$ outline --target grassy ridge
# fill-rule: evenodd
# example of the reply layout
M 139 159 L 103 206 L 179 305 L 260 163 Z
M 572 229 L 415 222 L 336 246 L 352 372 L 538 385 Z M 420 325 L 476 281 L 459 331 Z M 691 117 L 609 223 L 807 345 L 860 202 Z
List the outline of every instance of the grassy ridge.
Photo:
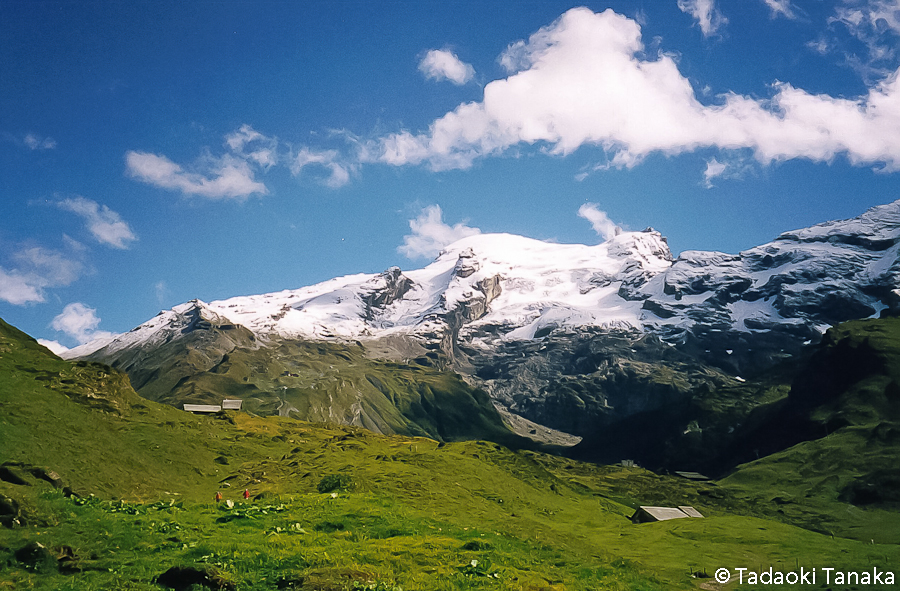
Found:
M 420 436 L 449 441 L 473 438 L 487 439 L 513 445 L 525 445 L 527 441 L 508 431 L 486 393 L 468 385 L 457 375 L 430 367 L 436 361 L 427 355 L 405 364 L 369 359 L 361 345 L 297 341 L 274 341 L 261 348 L 251 333 L 242 327 L 223 328 L 211 324 L 149 350 L 119 351 L 105 358 L 101 352 L 96 355 L 129 374 L 136 388 L 144 398 L 180 407 L 184 403 L 219 404 L 224 397 L 244 400 L 244 408 L 256 414 L 290 416 L 304 420 L 357 425 L 378 432 Z
M 899 546 L 866 543 L 803 530 L 773 516 L 754 516 L 753 502 L 763 505 L 766 497 L 745 490 L 746 502 L 726 486 L 692 482 L 635 469 L 600 467 L 533 451 L 517 451 L 483 440 L 446 443 L 419 437 L 382 436 L 360 428 L 306 423 L 283 417 L 260 417 L 241 412 L 201 418 L 136 397 L 119 374 L 97 364 L 72 364 L 61 361 L 29 339 L 0 325 L 0 404 L 0 462 L 24 476 L 25 485 L 0 480 L 0 494 L 15 502 L 20 525 L 0 529 L 0 589 L 160 589 L 152 580 L 171 567 L 215 568 L 219 579 L 240 589 L 513 589 L 693 589 L 707 580 L 691 577 L 692 571 L 738 566 L 792 568 L 796 565 L 886 569 L 900 563 Z M 707 518 L 635 526 L 627 519 L 637 504 L 695 505 Z M 27 470 L 31 466 L 56 471 L 79 496 L 68 496 Z M 40 542 L 48 553 L 30 562 L 21 552 L 31 543 Z M 234 506 L 213 503 L 212 496 L 219 489 Z M 255 498 L 245 503 L 239 494 L 247 487 Z

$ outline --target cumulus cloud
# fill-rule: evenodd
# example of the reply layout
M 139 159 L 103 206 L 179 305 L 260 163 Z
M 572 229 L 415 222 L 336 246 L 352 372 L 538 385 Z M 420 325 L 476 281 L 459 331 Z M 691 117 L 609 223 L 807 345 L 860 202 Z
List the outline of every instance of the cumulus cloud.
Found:
M 329 175 L 320 181 L 325 185 L 331 188 L 338 188 L 347 184 L 350 180 L 350 175 L 353 165 L 342 162 L 339 152 L 335 150 L 326 150 L 318 151 L 303 147 L 293 159 L 291 166 L 291 173 L 298 177 L 305 168 L 310 166 L 323 168 L 329 171 Z
M 53 138 L 47 137 L 42 137 L 32 133 L 29 133 L 24 137 L 23 142 L 25 146 L 32 150 L 47 150 L 56 148 L 57 142 Z
M 22 273 L 15 269 L 8 271 L 0 267 L 0 299 L 14 305 L 23 305 L 29 303 L 45 301 L 41 288 L 45 286 L 39 278 Z
M 716 33 L 719 28 L 727 24 L 727 19 L 715 8 L 715 0 L 678 0 L 678 8 L 683 12 L 692 16 L 697 22 L 704 36 L 708 37 Z M 767 3 L 776 0 L 766 0 Z
M 185 195 L 194 195 L 211 199 L 244 199 L 254 194 L 267 194 L 268 190 L 264 184 L 255 180 L 253 171 L 246 160 L 230 155 L 225 155 L 220 158 L 210 158 L 203 172 L 189 172 L 164 156 L 146 152 L 130 151 L 125 155 L 128 173 L 134 178 L 151 185 L 168 190 L 179 191 Z
M 63 200 L 57 204 L 61 209 L 75 213 L 83 218 L 89 231 L 99 242 L 118 249 L 127 249 L 130 242 L 137 240 L 137 237 L 127 223 L 121 219 L 120 215 L 106 206 L 84 197 L 77 197 Z
M 791 0 L 763 0 L 764 2 L 770 9 L 772 18 L 775 18 L 779 16 L 784 16 L 785 18 L 792 19 L 797 18 L 792 5 Z
M 113 333 L 97 330 L 101 320 L 96 314 L 96 310 L 78 302 L 67 304 L 60 314 L 55 317 L 50 325 L 54 330 L 62 332 L 80 344 L 84 344 L 99 338 L 107 338 L 113 336 Z
M 774 83 L 772 97 L 765 101 L 730 93 L 715 98 L 715 104 L 702 104 L 690 82 L 681 74 L 672 56 L 660 55 L 653 59 L 644 57 L 639 24 L 610 10 L 597 14 L 584 7 L 564 13 L 556 22 L 538 31 L 515 52 L 516 73 L 486 85 L 482 102 L 464 103 L 433 122 L 426 133 L 396 132 L 369 143 L 366 152 L 371 160 L 394 165 L 424 164 L 435 170 L 469 168 L 477 158 L 494 155 L 521 144 L 540 144 L 551 154 L 566 155 L 585 145 L 601 147 L 614 167 L 633 167 L 653 152 L 673 155 L 705 148 L 749 150 L 761 164 L 799 158 L 826 162 L 844 154 L 854 165 L 871 165 L 890 172 L 900 168 L 900 85 L 896 72 L 859 98 L 837 98 L 822 94 L 811 94 L 786 83 Z
M 14 305 L 45 302 L 45 289 L 69 285 L 79 278 L 83 271 L 84 266 L 80 261 L 62 252 L 42 247 L 31 247 L 20 250 L 12 255 L 15 266 L 10 269 L 0 268 L 0 299 Z
M 474 77 L 474 68 L 469 64 L 462 62 L 455 54 L 448 50 L 429 50 L 418 65 L 419 69 L 428 79 L 443 80 L 448 80 L 457 85 L 464 85 Z
M 441 208 L 437 205 L 432 205 L 424 208 L 416 218 L 408 221 L 412 233 L 404 237 L 404 244 L 398 247 L 398 252 L 411 259 L 420 258 L 434 258 L 446 246 L 460 239 L 480 233 L 478 228 L 469 227 L 462 223 L 451 226 L 443 222 Z
M 586 203 L 581 205 L 578 211 L 578 216 L 583 218 L 589 221 L 594 231 L 605 240 L 608 240 L 621 232 L 621 228 L 614 223 L 608 216 L 606 212 L 600 210 L 598 204 L 592 203 Z

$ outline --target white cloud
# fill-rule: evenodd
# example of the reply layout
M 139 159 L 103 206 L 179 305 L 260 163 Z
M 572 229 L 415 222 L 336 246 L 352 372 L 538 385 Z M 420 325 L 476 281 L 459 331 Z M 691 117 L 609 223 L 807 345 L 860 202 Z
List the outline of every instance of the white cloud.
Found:
M 478 228 L 469 227 L 462 223 L 451 226 L 443 222 L 441 208 L 437 205 L 431 205 L 423 209 L 418 217 L 408 221 L 412 233 L 404 237 L 404 244 L 398 247 L 398 252 L 411 259 L 420 258 L 433 258 L 446 246 L 462 238 L 481 233 Z
M 56 355 L 60 355 L 70 349 L 55 340 L 37 339 L 37 342 L 47 348 Z
M 434 170 L 469 168 L 477 158 L 499 154 L 518 144 L 544 144 L 550 154 L 566 155 L 587 144 L 605 150 L 612 166 L 632 167 L 654 151 L 671 155 L 707 148 L 750 151 L 760 163 L 800 158 L 825 162 L 844 154 L 853 164 L 880 166 L 888 172 L 900 168 L 900 83 L 896 74 L 872 88 L 866 96 L 851 99 L 812 94 L 785 83 L 775 83 L 770 100 L 759 100 L 731 93 L 716 98 L 717 104 L 703 105 L 671 56 L 660 55 L 654 60 L 641 57 L 643 49 L 639 24 L 610 10 L 597 14 L 583 7 L 567 11 L 555 23 L 538 31 L 517 52 L 518 67 L 524 68 L 511 76 L 486 84 L 483 101 L 463 104 L 433 122 L 425 134 L 402 131 L 371 142 L 366 148 L 370 160 L 394 165 L 425 164 Z
M 697 22 L 704 36 L 708 37 L 714 34 L 720 27 L 725 25 L 729 21 L 715 8 L 715 0 L 678 0 L 678 8 L 683 12 L 692 16 Z M 765 0 L 768 2 L 773 0 Z
M 67 304 L 61 314 L 57 315 L 50 324 L 51 328 L 65 334 L 80 344 L 85 344 L 95 339 L 113 336 L 113 333 L 96 330 L 101 321 L 96 315 L 96 310 L 78 302 Z
M 898 36 L 900 36 L 900 0 L 844 0 L 843 6 L 838 6 L 829 23 L 841 23 L 850 35 L 863 44 L 865 48 L 861 56 L 855 51 L 846 53 L 847 63 L 859 71 L 866 80 L 882 78 L 897 68 L 900 63 L 900 53 L 898 53 Z
M 453 52 L 443 49 L 441 50 L 429 50 L 419 64 L 419 70 L 429 79 L 441 80 L 446 79 L 457 85 L 462 85 L 470 81 L 474 76 L 474 68 L 469 64 L 462 62 Z
M 299 176 L 305 167 L 312 166 L 323 167 L 329 171 L 329 176 L 320 182 L 331 188 L 338 188 L 347 184 L 350 179 L 350 174 L 354 166 L 340 162 L 340 154 L 335 150 L 314 151 L 304 146 L 292 160 L 291 171 L 293 175 Z
M 32 150 L 44 150 L 56 148 L 57 142 L 53 138 L 47 137 L 43 137 L 30 133 L 23 138 L 24 145 Z
M 713 158 L 707 162 L 707 166 L 704 172 L 705 186 L 710 189 L 714 186 L 712 183 L 712 179 L 722 176 L 729 167 L 725 164 L 720 162 L 715 158 Z
M 772 18 L 775 18 L 780 15 L 784 16 L 785 18 L 792 19 L 796 18 L 795 12 L 790 0 L 763 0 L 764 2 L 770 9 Z
M 589 221 L 594 231 L 605 240 L 608 240 L 621 232 L 621 228 L 616 225 L 608 216 L 607 213 L 599 209 L 598 204 L 592 203 L 586 203 L 581 205 L 578 211 L 578 216 L 583 218 Z
M 29 303 L 42 302 L 45 300 L 41 289 L 46 285 L 39 278 L 28 274 L 24 274 L 16 270 L 7 271 L 0 267 L 0 299 L 14 305 L 23 305 Z
M 841 22 L 847 26 L 853 34 L 861 38 L 865 38 L 874 33 L 885 32 L 889 30 L 900 34 L 900 0 L 845 0 L 844 6 L 836 8 L 836 16 L 831 20 Z
M 15 268 L 7 269 L 0 267 L 0 299 L 14 305 L 45 302 L 44 289 L 66 286 L 78 279 L 84 270 L 83 264 L 78 260 L 58 251 L 41 247 L 29 247 L 12 254 L 11 258 L 15 263 Z
M 807 48 L 818 54 L 822 55 L 826 55 L 830 51 L 831 47 L 830 43 L 823 37 L 821 37 L 815 40 L 810 41 L 805 44 Z
M 277 164 L 279 160 L 277 151 L 278 139 L 268 137 L 254 130 L 250 125 L 244 124 L 236 131 L 226 136 L 226 143 L 233 152 L 254 162 L 265 169 Z
M 138 180 L 157 187 L 181 192 L 186 195 L 194 195 L 214 199 L 243 199 L 255 194 L 267 194 L 268 190 L 264 184 L 255 180 L 253 171 L 246 160 L 230 155 L 214 158 L 205 166 L 208 170 L 203 173 L 185 171 L 182 167 L 163 156 L 145 152 L 129 151 L 126 155 L 126 163 L 129 174 Z
M 501 66 L 505 69 L 508 74 L 512 74 L 531 66 L 529 59 L 529 52 L 525 40 L 518 40 L 508 46 L 506 50 L 501 55 L 498 60 Z
M 23 268 L 27 269 L 32 273 L 43 278 L 46 286 L 62 286 L 71 284 L 79 277 L 83 269 L 82 263 L 61 252 L 41 247 L 29 247 L 16 253 L 12 256 Z
M 154 284 L 154 289 L 157 301 L 162 306 L 165 302 L 168 296 L 169 291 L 166 282 L 161 280 Z
M 127 223 L 121 219 L 120 215 L 107 207 L 85 197 L 77 197 L 63 200 L 57 204 L 62 209 L 76 213 L 84 219 L 91 234 L 100 242 L 119 249 L 128 249 L 128 243 L 137 240 L 137 237 Z

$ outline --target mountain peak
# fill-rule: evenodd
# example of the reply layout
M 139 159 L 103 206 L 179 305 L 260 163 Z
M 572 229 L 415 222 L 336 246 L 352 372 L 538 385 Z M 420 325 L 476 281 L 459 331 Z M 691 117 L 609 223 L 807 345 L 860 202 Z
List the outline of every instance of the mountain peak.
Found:
M 257 335 L 318 340 L 366 340 L 401 337 L 455 352 L 457 340 L 479 347 L 491 347 L 500 342 L 538 339 L 556 330 L 634 330 L 655 334 L 670 343 L 696 342 L 701 358 L 735 367 L 764 365 L 772 360 L 758 359 L 761 342 L 778 342 L 779 355 L 795 352 L 805 343 L 817 341 L 827 326 L 847 319 L 865 317 L 900 306 L 896 292 L 900 276 L 900 201 L 876 207 L 853 219 L 830 222 L 782 234 L 776 240 L 735 255 L 715 252 L 685 251 L 675 260 L 664 237 L 651 227 L 639 232 L 622 232 L 599 244 L 560 244 L 504 233 L 471 235 L 449 245 L 426 267 L 404 271 L 394 266 L 380 273 L 349 275 L 299 289 L 211 302 L 192 300 L 167 311 L 116 339 L 73 349 L 67 357 L 84 356 L 102 347 L 125 348 L 176 337 L 207 326 L 242 325 Z

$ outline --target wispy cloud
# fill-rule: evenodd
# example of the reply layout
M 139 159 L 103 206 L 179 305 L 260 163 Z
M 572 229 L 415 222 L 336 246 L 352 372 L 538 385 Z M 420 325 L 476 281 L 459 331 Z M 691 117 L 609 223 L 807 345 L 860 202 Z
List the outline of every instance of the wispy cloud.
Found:
M 40 136 L 32 133 L 30 133 L 24 136 L 23 142 L 25 146 L 32 150 L 47 150 L 57 148 L 57 142 L 53 138 Z
M 708 37 L 714 34 L 723 26 L 729 22 L 727 20 L 715 6 L 715 0 L 678 0 L 678 6 L 681 11 L 692 16 L 696 21 L 704 36 Z M 765 0 L 768 2 L 773 0 Z
M 608 240 L 621 232 L 621 228 L 618 226 L 609 218 L 607 213 L 599 209 L 598 204 L 592 203 L 586 203 L 581 205 L 578 211 L 578 216 L 583 218 L 589 221 L 594 231 L 605 240 Z
M 713 158 L 708 161 L 704 174 L 704 186 L 707 188 L 711 188 L 714 186 L 711 180 L 722 176 L 728 168 L 726 164 L 720 162 L 715 158 Z
M 898 40 L 900 40 L 900 0 L 844 0 L 843 5 L 836 8 L 834 16 L 828 21 L 833 24 L 837 23 L 845 27 L 848 33 L 862 44 L 864 48 L 862 55 L 847 51 L 847 62 L 861 73 L 865 80 L 882 78 L 894 72 L 900 62 L 900 53 L 898 53 Z
M 74 340 L 79 344 L 85 344 L 95 339 L 113 336 L 110 332 L 97 330 L 101 320 L 96 314 L 96 310 L 78 302 L 67 304 L 62 312 L 54 318 L 50 326 L 55 330 L 63 333 Z
M 433 258 L 446 246 L 462 238 L 480 233 L 480 229 L 467 226 L 462 222 L 451 226 L 443 222 L 441 208 L 437 205 L 432 205 L 424 208 L 416 218 L 409 220 L 411 234 L 404 236 L 404 244 L 398 247 L 398 252 L 411 259 L 422 258 Z
M 250 125 L 244 124 L 236 131 L 226 136 L 226 143 L 233 153 L 240 155 L 254 162 L 266 170 L 279 163 L 278 146 L 278 138 L 268 137 L 253 129 Z
M 232 155 L 227 155 L 217 158 L 211 158 L 199 166 L 203 171 L 187 171 L 164 156 L 146 152 L 130 151 L 125 155 L 128 173 L 135 179 L 160 188 L 181 192 L 185 195 L 191 195 L 214 199 L 245 199 L 254 194 L 267 194 L 268 190 L 264 184 L 255 180 L 254 173 L 247 161 Z
M 716 186 L 713 180 L 735 180 L 742 179 L 756 171 L 757 167 L 752 160 L 748 160 L 740 154 L 733 154 L 725 153 L 721 160 L 714 157 L 710 159 L 706 162 L 706 167 L 703 173 L 703 181 L 701 185 L 710 190 Z
M 353 160 L 344 157 L 336 150 L 317 150 L 302 146 L 296 151 L 276 138 L 264 135 L 246 124 L 226 135 L 224 144 L 229 152 L 219 157 L 208 155 L 198 160 L 190 171 L 163 155 L 130 150 L 126 155 L 127 171 L 133 178 L 160 188 L 212 199 L 244 199 L 255 194 L 263 195 L 269 193 L 266 185 L 256 179 L 256 173 L 277 166 L 287 166 L 295 177 L 310 168 L 328 171 L 324 176 L 313 175 L 316 180 L 327 187 L 336 188 L 346 185 L 359 165 L 360 157 Z M 333 132 L 338 135 L 350 136 L 341 132 Z
M 428 79 L 443 80 L 448 80 L 457 85 L 464 85 L 474 77 L 475 72 L 473 67 L 469 64 L 462 62 L 457 55 L 446 49 L 428 51 L 419 63 L 419 69 Z
M 796 15 L 795 10 L 792 4 L 791 0 L 762 0 L 770 8 L 772 19 L 781 16 L 790 19 L 795 19 Z
M 566 155 L 585 145 L 601 147 L 612 167 L 633 167 L 654 152 L 673 155 L 705 148 L 750 151 L 761 164 L 800 158 L 827 163 L 842 154 L 853 164 L 873 166 L 889 172 L 900 168 L 900 81 L 895 75 L 872 87 L 867 95 L 854 99 L 812 94 L 786 83 L 774 83 L 772 98 L 761 100 L 731 93 L 716 97 L 716 104 L 703 104 L 673 58 L 662 54 L 653 59 L 644 58 L 640 26 L 633 20 L 608 10 L 598 15 L 583 7 L 567 11 L 559 20 L 537 32 L 516 51 L 516 74 L 486 84 L 483 102 L 464 103 L 433 122 L 426 133 L 397 132 L 383 137 L 367 145 L 368 159 L 396 166 L 425 164 L 434 170 L 469 168 L 477 158 L 500 154 L 519 144 L 543 144 L 551 155 Z
M 84 264 L 72 255 L 42 247 L 28 247 L 15 252 L 11 257 L 14 264 L 12 268 L 0 268 L 0 299 L 14 305 L 45 302 L 45 289 L 70 285 L 80 277 L 84 270 Z
M 160 306 L 164 305 L 168 297 L 169 292 L 168 287 L 165 281 L 161 280 L 154 284 L 154 290 L 156 298 Z
M 293 175 L 298 176 L 302 173 L 303 169 L 311 166 L 315 168 L 320 167 L 329 171 L 329 175 L 320 181 L 325 185 L 331 188 L 339 188 L 349 183 L 351 173 L 354 169 L 355 165 L 343 162 L 340 153 L 335 150 L 323 150 L 319 151 L 304 147 L 293 157 L 291 165 L 291 171 Z
M 57 204 L 61 209 L 75 213 L 83 218 L 89 230 L 96 240 L 111 247 L 121 249 L 127 249 L 130 242 L 137 241 L 137 237 L 129 226 L 118 213 L 109 209 L 106 205 L 101 205 L 94 201 L 83 197 L 76 197 L 63 200 Z

